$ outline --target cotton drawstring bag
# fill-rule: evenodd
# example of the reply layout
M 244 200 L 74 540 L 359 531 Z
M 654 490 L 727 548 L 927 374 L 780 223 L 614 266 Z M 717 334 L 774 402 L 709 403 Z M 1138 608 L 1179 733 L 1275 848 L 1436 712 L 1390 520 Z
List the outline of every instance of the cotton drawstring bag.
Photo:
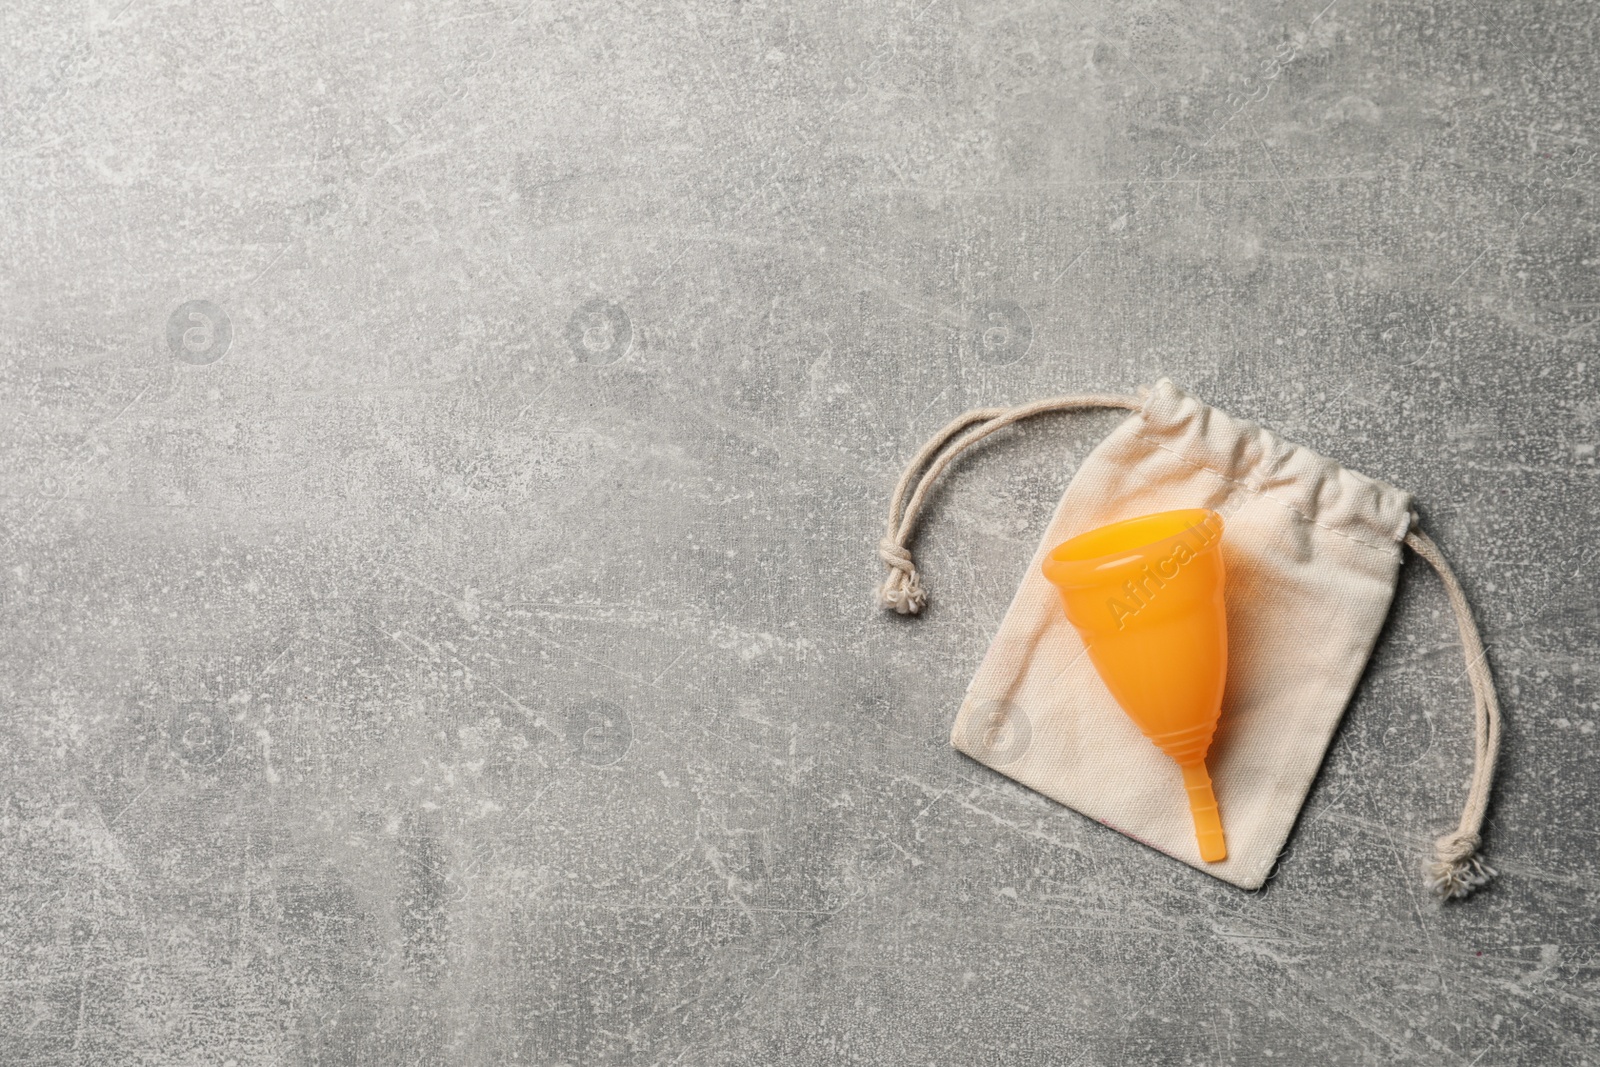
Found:
M 1430 887 L 1444 898 L 1464 897 L 1496 873 L 1477 855 L 1501 734 L 1494 686 L 1469 605 L 1444 556 L 1418 526 L 1410 495 L 1203 403 L 1163 378 L 1139 396 L 1090 395 L 1053 398 L 1017 407 L 970 410 L 939 431 L 913 458 L 896 487 L 879 556 L 890 569 L 878 592 L 881 605 L 905 615 L 918 615 L 928 599 L 909 547 L 918 516 L 935 481 L 963 451 L 1003 428 L 1041 413 L 1119 407 L 1134 413 L 1086 457 L 1067 489 L 957 713 L 951 740 L 957 749 L 1003 774 L 1136 840 L 1244 889 L 1261 887 L 1280 854 L 1376 641 L 1393 597 L 1404 544 L 1432 565 L 1445 586 L 1458 626 L 1475 707 L 1475 764 L 1458 827 L 1438 840 L 1425 874 Z M 1201 861 L 1177 766 L 1143 737 L 1103 684 L 1040 565 L 1054 546 L 1084 531 L 1133 516 L 1201 506 L 1224 515 L 1229 659 L 1221 722 L 1208 760 L 1229 846 L 1227 859 L 1210 864 Z

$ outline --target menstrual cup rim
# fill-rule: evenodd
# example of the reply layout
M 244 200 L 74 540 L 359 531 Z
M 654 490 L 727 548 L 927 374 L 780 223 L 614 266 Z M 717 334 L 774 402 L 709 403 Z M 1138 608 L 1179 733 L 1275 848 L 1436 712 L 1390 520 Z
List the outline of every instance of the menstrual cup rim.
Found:
M 1079 584 L 1071 579 L 1078 578 L 1085 584 L 1094 584 L 1098 573 L 1162 554 L 1200 525 L 1209 525 L 1216 531 L 1198 551 L 1208 551 L 1222 531 L 1225 522 L 1221 515 L 1209 508 L 1199 507 L 1171 510 L 1130 517 L 1087 530 L 1055 546 L 1048 555 L 1044 565 L 1047 578 L 1058 587 Z M 1146 541 L 1090 556 L 1072 556 L 1070 550 L 1074 547 L 1122 528 L 1172 519 L 1185 515 L 1194 515 L 1194 521 L 1185 523 L 1173 532 Z

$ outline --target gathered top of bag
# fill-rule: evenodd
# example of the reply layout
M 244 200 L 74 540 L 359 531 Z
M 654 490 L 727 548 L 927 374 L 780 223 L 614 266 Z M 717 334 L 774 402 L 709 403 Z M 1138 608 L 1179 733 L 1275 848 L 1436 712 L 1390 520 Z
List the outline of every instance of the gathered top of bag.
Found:
M 1211 407 L 1164 378 L 1142 392 L 1142 426 L 1127 429 L 1188 463 L 1206 469 L 1347 537 L 1364 541 L 1369 530 L 1372 547 L 1394 552 L 1410 526 L 1414 500 L 1410 493 L 1352 470 L 1305 447 L 1287 441 L 1274 432 Z

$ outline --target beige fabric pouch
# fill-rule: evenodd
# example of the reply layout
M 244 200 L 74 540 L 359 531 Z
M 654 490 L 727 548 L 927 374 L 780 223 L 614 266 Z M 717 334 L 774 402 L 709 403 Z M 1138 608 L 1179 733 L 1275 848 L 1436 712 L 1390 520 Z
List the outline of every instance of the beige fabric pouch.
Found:
M 1468 605 L 1441 554 L 1417 528 L 1410 495 L 1213 408 L 1163 379 L 1140 395 L 1063 397 L 1009 409 L 983 409 L 961 416 L 928 442 L 901 478 L 879 554 L 890 569 L 879 602 L 903 614 L 918 614 L 927 599 L 908 547 L 916 517 L 934 481 L 964 449 L 1008 425 L 1042 412 L 1120 406 L 1134 412 L 1083 463 L 1070 482 L 957 714 L 952 737 L 956 748 L 1004 775 L 1187 864 L 1248 890 L 1263 885 L 1280 854 L 1389 611 L 1405 544 L 1431 562 L 1444 581 L 1460 628 L 1477 714 L 1477 754 L 1467 802 L 1458 828 L 1438 840 L 1427 880 L 1444 897 L 1463 897 L 1494 874 L 1476 854 L 1499 742 L 1499 714 L 1491 678 Z M 1141 735 L 1104 686 L 1040 565 L 1052 547 L 1086 530 L 1132 516 L 1197 506 L 1223 514 L 1229 637 L 1228 678 L 1220 725 L 1208 759 L 1230 852 L 1223 862 L 1207 865 L 1199 856 L 1178 767 Z

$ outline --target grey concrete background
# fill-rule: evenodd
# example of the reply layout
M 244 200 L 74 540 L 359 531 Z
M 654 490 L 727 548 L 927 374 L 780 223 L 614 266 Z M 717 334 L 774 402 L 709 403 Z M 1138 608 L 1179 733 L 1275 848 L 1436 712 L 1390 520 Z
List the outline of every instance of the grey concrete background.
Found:
M 1600 1061 L 1597 518 L 1596 13 L 1581 2 L 895 3 L 217 3 L 26 0 L 0 9 L 3 527 L 0 531 L 0 1062 L 10 1065 L 793 1064 L 1580 1064 Z M 1440 908 L 1421 893 L 1417 866 L 1459 807 L 1471 755 L 1468 694 L 1441 587 L 1419 563 L 1407 566 L 1389 627 L 1274 880 L 1257 895 L 1226 887 L 1012 785 L 948 747 L 953 710 L 1073 465 L 1117 420 L 1111 413 L 1056 419 L 998 440 L 949 479 L 919 543 L 934 603 L 914 625 L 871 608 L 881 514 L 898 468 L 927 433 L 967 406 L 1087 389 L 1130 389 L 1165 373 L 1218 405 L 1415 492 L 1477 606 L 1508 714 L 1506 749 L 1487 842 L 1502 879 L 1468 904 Z

